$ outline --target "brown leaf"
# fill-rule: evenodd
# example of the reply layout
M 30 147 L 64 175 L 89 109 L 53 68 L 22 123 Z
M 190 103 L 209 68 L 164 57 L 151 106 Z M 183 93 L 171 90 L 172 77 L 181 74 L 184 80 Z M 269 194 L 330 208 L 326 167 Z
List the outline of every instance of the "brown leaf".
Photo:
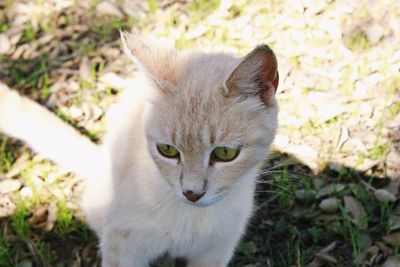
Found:
M 351 217 L 353 222 L 359 227 L 362 229 L 366 229 L 367 225 L 366 220 L 366 213 L 363 206 L 362 205 L 358 200 L 351 196 L 345 196 L 344 198 L 345 210 L 349 213 Z
M 319 259 L 325 262 L 330 263 L 337 264 L 337 260 L 333 257 L 327 254 L 317 253 L 314 255 Z
M 400 233 L 397 233 L 389 235 L 383 237 L 383 240 L 387 243 L 393 246 L 400 246 Z
M 41 228 L 45 226 L 47 215 L 47 207 L 40 207 L 39 209 L 35 211 L 31 218 L 28 219 L 29 224 L 36 228 Z

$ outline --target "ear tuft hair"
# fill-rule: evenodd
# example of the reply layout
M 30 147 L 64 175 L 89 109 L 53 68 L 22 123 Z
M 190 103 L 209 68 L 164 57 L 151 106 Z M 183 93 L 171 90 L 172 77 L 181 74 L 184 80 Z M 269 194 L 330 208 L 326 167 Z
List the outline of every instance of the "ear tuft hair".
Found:
M 175 85 L 177 81 L 176 67 L 177 53 L 175 49 L 161 45 L 159 41 L 148 38 L 144 38 L 127 32 L 120 31 L 121 40 L 125 54 L 131 59 L 155 82 L 163 89 L 167 89 L 167 88 Z

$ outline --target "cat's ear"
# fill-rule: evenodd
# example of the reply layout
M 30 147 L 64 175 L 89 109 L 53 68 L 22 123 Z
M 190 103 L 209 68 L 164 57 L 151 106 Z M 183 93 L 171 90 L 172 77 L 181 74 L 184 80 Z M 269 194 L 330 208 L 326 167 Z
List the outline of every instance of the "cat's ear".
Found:
M 175 71 L 175 66 L 177 55 L 177 51 L 173 48 L 164 46 L 159 41 L 148 38 L 144 38 L 133 34 L 120 31 L 121 38 L 125 54 L 131 59 L 155 82 L 163 89 L 176 85 L 177 79 L 177 75 Z
M 267 105 L 271 104 L 279 83 L 279 78 L 277 61 L 276 57 L 271 48 L 266 45 L 261 45 L 257 47 L 244 58 L 229 76 L 225 82 L 225 85 L 228 95 L 245 96 L 252 96 L 256 95 L 260 97 L 263 102 Z

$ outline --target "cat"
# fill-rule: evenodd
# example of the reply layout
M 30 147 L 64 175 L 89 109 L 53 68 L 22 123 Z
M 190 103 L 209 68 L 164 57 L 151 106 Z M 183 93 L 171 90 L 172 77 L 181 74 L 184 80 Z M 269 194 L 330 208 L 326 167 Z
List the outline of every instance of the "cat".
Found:
M 120 102 L 111 111 L 109 128 L 102 145 L 95 145 L 41 106 L 11 90 L 6 85 L 0 85 L 0 131 L 24 141 L 35 150 L 84 177 L 86 182 L 81 205 L 88 223 L 99 237 L 103 267 L 145 267 L 165 253 L 175 258 L 185 258 L 189 267 L 222 267 L 227 266 L 251 216 L 258 170 L 266 158 L 277 128 L 278 105 L 275 96 L 279 81 L 277 60 L 272 50 L 266 45 L 260 45 L 242 59 L 223 53 L 205 53 L 189 51 L 179 51 L 148 39 L 129 33 L 121 32 L 122 43 L 125 52 L 137 65 L 143 74 L 123 94 Z

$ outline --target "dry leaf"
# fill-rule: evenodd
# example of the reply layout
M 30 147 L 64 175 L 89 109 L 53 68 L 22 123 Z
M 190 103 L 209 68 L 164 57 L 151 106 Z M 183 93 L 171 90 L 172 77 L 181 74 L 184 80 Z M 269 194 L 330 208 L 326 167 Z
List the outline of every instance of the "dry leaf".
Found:
M 21 197 L 24 198 L 31 197 L 33 196 L 33 192 L 31 188 L 27 186 L 26 186 L 22 188 L 19 193 L 20 193 Z
M 314 218 L 314 221 L 319 222 L 325 223 L 328 222 L 335 221 L 339 221 L 343 219 L 342 217 L 336 214 L 323 214 Z
M 348 128 L 344 126 L 341 126 L 340 131 L 339 137 L 336 145 L 336 149 L 339 150 L 340 150 L 344 143 L 348 140 L 350 136 Z
M 300 190 L 296 190 L 295 193 L 296 198 L 297 198 L 304 201 L 310 201 L 314 200 L 315 196 L 315 191 L 311 190 L 299 189 Z
M 327 105 L 319 106 L 316 116 L 318 117 L 319 122 L 323 123 L 334 118 L 338 116 L 346 111 L 346 108 L 342 105 L 336 104 L 332 104 L 334 105 Z
M 41 207 L 33 213 L 32 217 L 28 219 L 29 224 L 33 225 L 34 227 L 39 225 L 40 226 L 46 221 L 47 215 L 47 208 L 45 207 Z
M 91 82 L 93 82 L 93 80 L 90 63 L 88 58 L 89 57 L 85 56 L 83 57 L 82 57 L 79 69 L 80 79 L 84 81 Z
M 330 263 L 337 264 L 337 260 L 333 257 L 327 254 L 316 253 L 315 256 L 319 259 L 327 263 Z
M 29 163 L 29 154 L 27 153 L 23 153 L 22 155 L 17 158 L 17 159 L 13 164 L 10 170 L 6 173 L 6 177 L 9 178 L 13 178 L 19 174 L 22 170 L 26 169 Z
M 119 8 L 112 3 L 105 1 L 103 1 L 96 6 L 96 12 L 101 15 L 109 15 L 116 16 L 120 18 L 123 18 L 123 14 L 119 9 Z
M 339 200 L 336 198 L 329 198 L 322 201 L 319 206 L 322 211 L 329 213 L 333 213 L 337 211 L 338 209 L 339 203 L 340 205 L 340 200 Z
M 351 217 L 353 222 L 359 227 L 362 229 L 367 229 L 366 213 L 363 206 L 362 205 L 358 200 L 351 196 L 345 196 L 344 199 L 344 206 L 345 210 L 349 213 Z
M 8 54 L 11 48 L 11 43 L 7 35 L 3 33 L 1 33 L 0 36 L 0 55 L 3 54 Z
M 390 214 L 389 217 L 389 226 L 391 231 L 395 230 L 400 229 L 400 215 L 392 214 Z
M 58 209 L 56 204 L 53 202 L 52 201 L 49 205 L 48 209 L 48 213 L 46 225 L 45 229 L 48 231 L 51 231 L 53 228 L 57 218 L 57 213 Z
M 388 235 L 383 237 L 383 240 L 387 243 L 393 246 L 399 246 L 400 248 L 400 233 L 396 233 L 394 234 Z
M 341 184 L 328 184 L 319 190 L 316 196 L 316 198 L 320 198 L 322 197 L 330 194 L 339 192 L 345 189 L 345 185 Z
M 1 197 L 0 200 L 0 218 L 2 217 L 6 217 L 12 215 L 14 212 L 16 207 L 15 205 L 10 198 L 6 197 Z
M 302 163 L 309 167 L 314 173 L 317 173 L 319 169 L 318 158 L 318 152 L 313 148 L 309 146 L 303 145 L 297 145 L 289 144 L 281 151 L 292 155 Z
M 384 203 L 396 201 L 396 197 L 388 191 L 384 189 L 379 189 L 375 191 L 374 194 L 376 198 L 379 202 Z
M 329 245 L 322 249 L 317 253 L 315 253 L 315 257 L 316 257 L 321 260 L 327 263 L 332 263 L 336 264 L 337 262 L 337 260 L 335 258 L 328 254 L 330 252 L 335 249 L 336 245 L 336 243 L 335 241 L 329 244 Z
M 0 194 L 4 194 L 11 193 L 16 191 L 20 188 L 22 184 L 21 181 L 14 179 L 6 179 L 0 182 Z

